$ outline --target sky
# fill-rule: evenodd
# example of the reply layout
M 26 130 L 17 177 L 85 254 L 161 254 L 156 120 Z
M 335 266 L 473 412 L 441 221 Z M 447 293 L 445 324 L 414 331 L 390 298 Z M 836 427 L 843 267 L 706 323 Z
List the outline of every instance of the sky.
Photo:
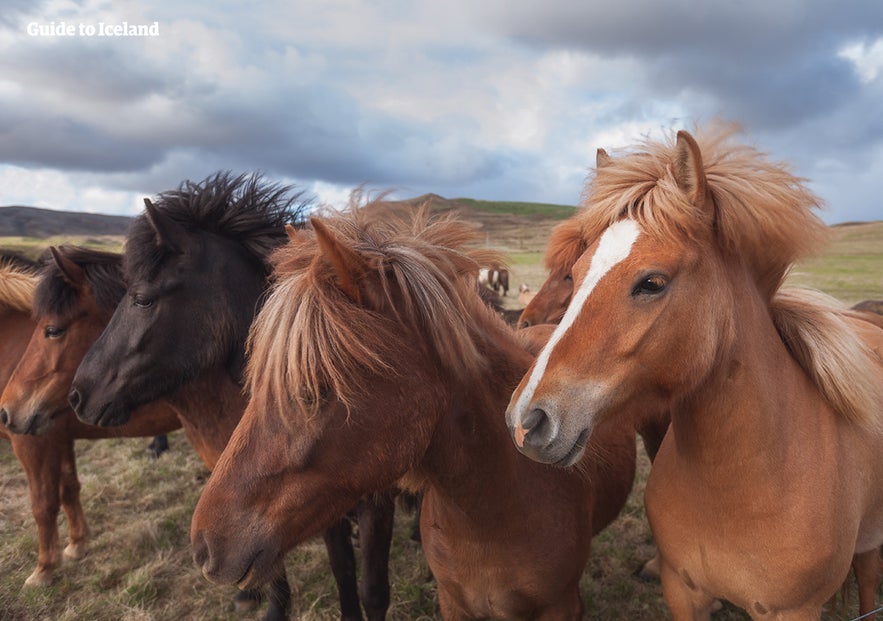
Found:
M 28 205 L 65 210 L 134 215 L 143 209 L 143 197 L 176 187 L 183 179 L 200 180 L 218 170 L 260 171 L 270 180 L 293 184 L 321 203 L 342 204 L 352 188 L 393 189 L 400 199 L 432 192 L 446 197 L 576 204 L 600 146 L 614 152 L 646 139 L 721 119 L 741 125 L 747 141 L 793 168 L 827 204 L 821 215 L 829 223 L 883 218 L 883 2 L 876 0 L 334 0 L 189 2 L 185 0 L 5 0 L 0 22 L 0 205 Z M 144 36 L 117 36 L 125 26 L 143 26 Z

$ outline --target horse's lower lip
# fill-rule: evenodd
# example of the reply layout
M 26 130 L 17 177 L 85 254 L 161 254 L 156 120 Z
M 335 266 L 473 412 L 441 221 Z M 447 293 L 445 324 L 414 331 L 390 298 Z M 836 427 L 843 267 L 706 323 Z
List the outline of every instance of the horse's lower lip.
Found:
M 590 430 L 587 428 L 582 431 L 572 447 L 564 457 L 557 461 L 554 465 L 562 467 L 572 466 L 575 462 L 574 458 L 580 453 L 582 452 L 586 445 Z
M 240 579 L 236 583 L 237 587 L 242 590 L 249 588 L 252 581 L 251 578 L 253 573 L 254 567 L 253 563 L 248 566 L 246 571 Z
M 259 551 L 252 559 L 239 579 L 235 584 L 238 588 L 243 590 L 255 586 L 255 574 L 256 572 L 255 567 L 259 558 L 263 552 Z
M 119 424 L 112 419 L 112 415 L 110 411 L 112 408 L 112 403 L 106 403 L 98 414 L 93 424 L 103 427 L 115 426 Z

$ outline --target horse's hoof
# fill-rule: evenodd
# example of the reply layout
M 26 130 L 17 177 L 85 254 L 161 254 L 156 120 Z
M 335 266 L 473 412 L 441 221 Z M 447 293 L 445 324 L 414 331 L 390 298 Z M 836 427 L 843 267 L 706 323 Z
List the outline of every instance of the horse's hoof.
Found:
M 660 582 L 660 560 L 658 554 L 643 564 L 639 569 L 634 572 L 634 575 L 642 581 L 658 583 Z
M 52 583 L 53 577 L 53 571 L 42 570 L 38 568 L 26 579 L 24 586 L 30 588 L 38 588 L 47 587 Z
M 78 561 L 84 558 L 88 552 L 88 546 L 84 543 L 70 543 L 63 549 L 63 558 L 68 561 Z

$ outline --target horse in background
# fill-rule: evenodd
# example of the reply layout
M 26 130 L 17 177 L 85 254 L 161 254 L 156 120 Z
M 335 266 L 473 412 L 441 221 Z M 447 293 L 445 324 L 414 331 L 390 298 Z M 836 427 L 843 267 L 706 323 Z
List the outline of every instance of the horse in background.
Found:
M 15 455 L 23 467 L 28 484 L 31 507 L 37 528 L 38 553 L 37 566 L 25 581 L 25 586 L 49 586 L 62 558 L 69 560 L 79 560 L 86 554 L 89 530 L 80 500 L 80 485 L 77 475 L 73 439 L 87 437 L 97 430 L 107 437 L 107 432 L 90 428 L 75 420 L 67 405 L 65 393 L 60 407 L 69 412 L 65 421 L 43 435 L 38 436 L 13 434 L 5 408 L 5 400 L 0 397 L 0 436 L 10 440 Z M 39 264 L 18 256 L 4 255 L 0 260 L 0 383 L 5 393 L 38 325 L 32 317 L 35 296 L 39 288 Z M 130 425 L 130 435 L 145 436 L 169 431 L 179 427 L 176 417 L 170 416 L 147 428 Z M 62 508 L 65 512 L 69 527 L 69 541 L 64 550 L 60 550 L 57 515 Z M 113 435 L 123 435 L 127 430 L 123 429 Z
M 500 264 L 495 264 L 490 267 L 480 269 L 478 279 L 480 284 L 487 286 L 496 293 L 500 294 L 505 297 L 508 293 L 509 287 L 509 270 Z
M 300 220 L 306 204 L 288 187 L 267 183 L 260 176 L 219 173 L 198 183 L 184 182 L 177 190 L 161 193 L 155 203 L 145 200 L 145 210 L 129 228 L 123 258 L 124 296 L 115 307 L 105 329 L 84 356 L 72 382 L 69 398 L 78 416 L 89 423 L 110 427 L 125 422 L 137 406 L 161 400 L 177 410 L 188 438 L 209 469 L 213 469 L 246 407 L 241 381 L 247 332 L 269 285 L 270 268 L 266 259 L 272 250 L 287 240 L 286 225 Z M 349 520 L 344 515 L 349 509 L 357 509 L 363 562 L 361 602 L 369 619 L 383 619 L 389 604 L 388 561 L 394 509 L 391 495 L 378 495 L 344 508 L 323 535 L 340 597 L 341 617 L 348 621 L 362 618 Z M 281 557 L 271 578 L 271 596 L 265 619 L 287 619 L 291 593 Z
M 817 249 L 828 230 L 813 212 L 819 201 L 783 164 L 771 162 L 754 148 L 734 142 L 731 127 L 713 127 L 696 138 L 682 130 L 674 140 L 642 143 L 641 148 L 596 171 L 581 219 L 585 252 L 573 265 L 574 296 L 558 327 L 513 395 L 506 415 L 515 443 L 528 457 L 548 463 L 572 464 L 599 426 L 655 408 L 671 411 L 671 429 L 660 447 L 646 485 L 645 506 L 661 553 L 663 592 L 674 621 L 707 619 L 714 598 L 723 598 L 745 609 L 755 619 L 819 619 L 823 605 L 845 581 L 852 561 L 856 571 L 862 615 L 872 611 L 879 577 L 879 550 L 883 535 L 883 365 L 883 332 L 863 314 L 840 308 L 831 298 L 812 292 L 780 288 L 793 261 Z
M 428 222 L 423 214 L 407 219 L 373 217 L 365 207 L 335 217 L 312 220 L 313 231 L 303 230 L 274 254 L 275 286 L 253 325 L 249 341 L 248 408 L 195 508 L 191 533 L 195 560 L 209 579 L 246 586 L 264 579 L 284 552 L 322 529 L 356 499 L 400 481 L 423 494 L 421 529 L 424 553 L 435 578 L 442 616 L 447 619 L 520 618 L 579 619 L 583 609 L 578 587 L 593 536 L 617 516 L 631 488 L 635 465 L 635 444 L 630 426 L 610 425 L 589 446 L 577 469 L 552 469 L 523 458 L 511 445 L 502 415 L 509 395 L 534 357 L 520 340 L 530 334 L 512 332 L 475 292 L 478 266 L 494 255 L 468 247 L 476 240 L 473 228 L 447 217 Z

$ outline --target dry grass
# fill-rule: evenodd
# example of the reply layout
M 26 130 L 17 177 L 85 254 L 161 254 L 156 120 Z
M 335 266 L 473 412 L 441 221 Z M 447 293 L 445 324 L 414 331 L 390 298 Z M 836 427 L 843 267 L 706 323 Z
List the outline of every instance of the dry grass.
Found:
M 77 451 L 83 501 L 93 536 L 89 555 L 78 563 L 64 564 L 51 588 L 25 591 L 21 586 L 36 564 L 36 536 L 24 476 L 6 441 L 0 447 L 0 621 L 89 619 L 98 621 L 172 619 L 217 620 L 259 618 L 260 613 L 238 614 L 232 611 L 233 588 L 210 584 L 199 574 L 190 557 L 188 532 L 191 514 L 207 474 L 180 431 L 171 436 L 172 451 L 153 463 L 144 458 L 145 440 L 79 441 Z M 642 492 L 649 466 L 641 451 L 639 475 L 628 505 L 615 523 L 597 537 L 582 584 L 587 619 L 645 621 L 668 618 L 658 585 L 637 580 L 631 573 L 653 553 L 652 539 L 643 513 Z M 850 303 L 869 298 L 883 298 L 883 223 L 837 227 L 837 239 L 826 257 L 800 265 L 792 280 L 820 288 Z M 391 621 L 438 618 L 434 586 L 419 548 L 408 539 L 411 516 L 399 512 L 392 552 L 392 605 L 388 617 Z M 321 620 L 338 618 L 336 594 L 322 542 L 311 542 L 288 555 L 288 569 L 294 592 L 293 618 Z M 488 242 L 509 252 L 512 279 L 507 305 L 512 308 L 520 281 L 538 289 L 545 275 L 541 262 L 544 239 L 555 220 L 531 228 L 508 220 L 505 239 L 497 240 L 489 227 Z M 855 595 L 844 612 L 826 612 L 825 620 L 852 619 L 856 614 Z M 746 614 L 727 608 L 714 616 L 715 621 L 745 620 Z M 62 539 L 68 530 L 62 517 Z

